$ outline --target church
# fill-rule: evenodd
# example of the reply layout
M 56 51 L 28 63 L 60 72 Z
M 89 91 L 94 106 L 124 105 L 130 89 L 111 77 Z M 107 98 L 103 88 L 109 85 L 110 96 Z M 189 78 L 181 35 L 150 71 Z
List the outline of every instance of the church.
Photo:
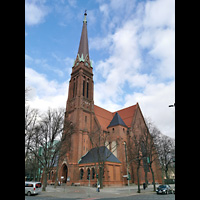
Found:
M 137 103 L 129 107 L 113 112 L 106 110 L 94 104 L 94 92 L 93 69 L 89 54 L 89 51 L 86 12 L 84 18 L 78 52 L 72 68 L 71 78 L 69 82 L 68 97 L 66 104 L 65 120 L 70 120 L 76 127 L 76 132 L 67 138 L 68 142 L 66 145 L 70 143 L 70 150 L 59 160 L 58 171 L 58 180 L 67 184 L 68 185 L 95 185 L 98 181 L 102 173 L 102 183 L 104 186 L 119 185 L 127 185 L 129 180 L 130 183 L 137 183 L 137 179 L 136 168 L 133 162 L 129 162 L 131 157 L 128 150 L 131 138 L 135 134 L 141 134 L 141 127 L 147 128 L 139 104 Z M 145 171 L 146 169 L 148 182 L 152 184 L 152 176 L 150 170 L 145 168 L 143 161 L 140 168 L 140 182 L 141 184 L 145 182 Z M 161 171 L 158 161 L 153 163 L 153 168 L 155 176 L 155 182 L 161 183 Z

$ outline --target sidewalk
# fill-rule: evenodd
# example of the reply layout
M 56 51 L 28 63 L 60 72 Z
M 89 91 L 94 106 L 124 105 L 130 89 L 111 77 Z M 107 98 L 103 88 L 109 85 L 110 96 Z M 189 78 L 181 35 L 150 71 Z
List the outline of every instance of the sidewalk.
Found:
M 40 195 L 43 196 L 49 196 L 61 198 L 73 198 L 77 199 L 77 198 L 81 199 L 96 198 L 109 198 L 122 197 L 132 195 L 149 194 L 153 194 L 153 185 L 150 185 L 144 190 L 142 186 L 140 187 L 141 191 L 141 193 L 137 193 L 137 185 L 131 185 L 133 186 L 111 187 L 105 187 L 98 192 L 97 193 L 96 188 L 92 187 L 80 186 L 57 186 L 55 189 L 54 186 L 47 186 L 46 191 L 47 192 L 41 192 Z M 172 185 L 172 188 L 174 188 L 174 185 Z M 158 186 L 157 184 L 156 187 Z

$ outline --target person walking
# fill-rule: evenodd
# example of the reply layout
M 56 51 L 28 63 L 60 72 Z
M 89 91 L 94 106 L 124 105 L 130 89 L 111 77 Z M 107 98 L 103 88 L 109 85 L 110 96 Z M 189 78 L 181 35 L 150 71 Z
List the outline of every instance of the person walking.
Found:
M 97 191 L 100 192 L 100 184 L 98 183 L 97 187 Z

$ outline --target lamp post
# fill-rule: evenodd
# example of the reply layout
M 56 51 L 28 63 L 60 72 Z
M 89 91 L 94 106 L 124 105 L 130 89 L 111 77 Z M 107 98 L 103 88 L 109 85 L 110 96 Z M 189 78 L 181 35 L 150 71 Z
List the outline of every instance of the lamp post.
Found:
M 169 105 L 169 107 L 175 107 L 175 102 L 173 105 Z
M 127 154 L 126 146 L 126 142 L 124 140 L 125 150 L 125 154 L 126 160 L 127 170 L 127 174 L 128 186 L 129 188 L 129 176 L 128 167 Z M 130 187 L 129 189 L 129 195 L 130 193 Z

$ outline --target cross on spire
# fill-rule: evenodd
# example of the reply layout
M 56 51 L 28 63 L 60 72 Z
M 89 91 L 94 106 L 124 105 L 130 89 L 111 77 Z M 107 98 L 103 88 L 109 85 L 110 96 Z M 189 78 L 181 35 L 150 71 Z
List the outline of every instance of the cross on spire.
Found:
M 87 10 L 85 10 L 84 17 L 85 15 L 83 23 L 87 23 L 86 17 L 87 15 Z

